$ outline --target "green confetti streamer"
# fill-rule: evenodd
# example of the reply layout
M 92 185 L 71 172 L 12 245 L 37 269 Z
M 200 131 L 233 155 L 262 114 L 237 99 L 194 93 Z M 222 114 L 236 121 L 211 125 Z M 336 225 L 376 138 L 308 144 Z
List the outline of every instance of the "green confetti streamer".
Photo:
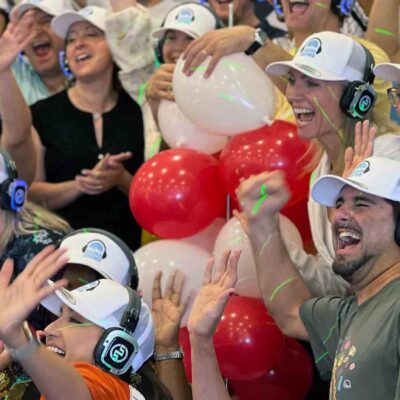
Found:
M 375 28 L 375 32 L 386 36 L 392 37 L 396 37 L 396 34 L 388 30 L 381 28 Z
M 295 279 L 294 277 L 290 277 L 275 288 L 272 293 L 269 299 L 270 302 L 272 302 L 276 295 L 279 291 L 280 290 L 285 286 L 290 283 Z
M 258 211 L 262 203 L 268 196 L 268 195 L 266 192 L 266 185 L 264 184 L 262 184 L 260 190 L 260 198 L 255 205 L 252 210 L 252 214 L 255 215 Z
M 317 5 L 315 6 L 326 9 L 328 8 L 328 5 L 320 2 L 316 2 L 315 4 Z
M 205 66 L 198 66 L 196 67 L 191 67 L 190 70 L 193 71 L 198 71 L 202 72 L 206 71 L 207 67 Z
M 337 325 L 339 321 L 339 317 L 338 317 L 333 327 L 331 328 L 329 333 L 327 337 L 323 340 L 323 344 L 324 344 L 328 341 L 331 336 L 333 332 L 333 331 Z
M 145 83 L 140 85 L 139 89 L 139 93 L 137 99 L 137 103 L 140 105 L 142 105 L 143 99 L 144 101 L 145 91 L 148 84 L 148 82 Z
M 268 238 L 264 243 L 260 251 L 259 256 L 261 257 L 269 243 L 272 236 L 272 234 L 270 234 Z
M 316 97 L 313 98 L 313 99 L 315 103 L 324 117 L 331 126 L 332 128 L 336 130 L 342 142 L 344 142 L 344 135 L 343 130 L 337 127 L 331 120 L 328 115 L 322 107 Z
M 225 100 L 232 101 L 232 102 L 236 100 L 234 96 L 225 94 L 221 92 L 219 92 L 218 91 L 217 96 Z
M 329 355 L 329 352 L 327 351 L 324 353 L 319 357 L 318 358 L 317 360 L 316 358 L 315 364 L 319 363 L 322 359 L 328 355 Z
M 74 323 L 76 324 L 72 324 L 68 325 L 65 327 L 57 329 L 57 330 L 62 331 L 60 330 L 64 330 L 68 328 L 75 327 L 81 327 L 92 326 L 96 324 L 90 323 L 84 323 L 80 324 Z
M 160 144 L 162 140 L 161 135 L 152 146 L 152 147 L 149 153 L 149 158 L 151 158 L 155 155 Z

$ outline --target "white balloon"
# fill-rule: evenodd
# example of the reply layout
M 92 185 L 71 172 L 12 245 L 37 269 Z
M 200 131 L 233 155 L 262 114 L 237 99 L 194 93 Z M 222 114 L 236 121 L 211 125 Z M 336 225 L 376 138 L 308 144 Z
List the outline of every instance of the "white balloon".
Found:
M 204 72 L 210 61 L 210 56 L 188 77 L 182 71 L 184 61 L 180 57 L 174 71 L 173 80 L 174 95 L 177 103 L 186 116 L 199 126 L 213 133 L 230 136 L 260 127 L 270 120 L 275 108 L 274 86 L 265 73 L 255 62 L 252 58 L 242 53 L 237 53 L 221 59 L 213 72 L 208 78 L 204 78 Z
M 238 269 L 238 280 L 236 286 L 236 293 L 242 296 L 257 298 L 262 298 L 258 285 L 255 262 L 249 238 L 243 229 L 238 219 L 233 216 L 225 225 L 221 230 L 217 238 L 213 254 L 214 254 L 216 265 L 218 265 L 225 250 L 228 249 L 234 250 L 239 248 L 242 252 L 239 260 Z M 302 247 L 302 239 L 296 227 L 287 217 L 280 215 L 280 229 L 283 240 L 287 246 L 295 244 L 297 246 Z
M 187 238 L 181 239 L 182 241 L 196 245 L 211 253 L 214 248 L 216 239 L 220 231 L 225 224 L 225 220 L 222 218 L 216 218 L 210 225 L 200 232 L 192 236 Z
M 181 300 L 187 301 L 187 306 L 181 322 L 181 327 L 186 326 L 187 322 L 193 303 L 196 294 L 202 285 L 205 266 L 211 254 L 203 249 L 192 244 L 177 240 L 160 240 L 148 244 L 137 250 L 134 255 L 139 274 L 139 288 L 143 294 L 143 299 L 151 308 L 152 302 L 152 294 L 153 280 L 156 273 L 161 270 L 163 272 L 161 284 L 162 293 L 164 294 L 168 276 L 172 271 L 177 269 L 182 271 L 185 275 L 185 280 Z
M 166 143 L 172 148 L 182 147 L 194 149 L 209 154 L 214 154 L 221 150 L 227 142 L 228 138 L 220 135 L 215 135 L 196 125 L 186 117 L 176 103 L 171 101 L 163 100 L 160 103 L 158 110 L 158 120 L 161 133 Z

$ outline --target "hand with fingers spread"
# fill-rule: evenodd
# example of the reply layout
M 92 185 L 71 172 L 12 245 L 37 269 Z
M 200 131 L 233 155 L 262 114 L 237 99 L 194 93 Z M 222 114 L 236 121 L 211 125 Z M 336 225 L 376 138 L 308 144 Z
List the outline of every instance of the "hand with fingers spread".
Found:
M 345 178 L 350 175 L 356 166 L 365 159 L 373 155 L 373 151 L 374 141 L 377 130 L 376 126 L 370 126 L 369 120 L 366 120 L 362 122 L 357 122 L 355 129 L 355 142 L 354 147 L 349 147 L 346 149 L 344 159 L 345 163 L 344 170 L 341 176 Z
M 224 254 L 222 258 L 221 263 L 213 279 L 212 274 L 214 260 L 212 259 L 208 262 L 205 271 L 203 283 L 203 287 L 199 291 L 195 299 L 188 321 L 188 329 L 191 335 L 207 338 L 212 337 L 221 318 L 226 304 L 230 295 L 235 292 L 235 287 L 237 280 L 237 270 L 240 254 L 240 250 L 236 250 L 232 252 L 228 250 Z
M 197 67 L 209 56 L 212 56 L 204 75 L 205 77 L 209 77 L 222 57 L 247 50 L 254 40 L 254 28 L 247 26 L 236 26 L 238 27 L 220 29 L 209 32 L 190 43 L 184 53 L 183 57 L 185 61 L 183 72 L 189 75 L 194 72 Z
M 0 338 L 8 345 L 13 347 L 13 341 L 14 333 L 20 331 L 23 323 L 35 308 L 39 305 L 40 301 L 67 283 L 65 279 L 58 281 L 52 286 L 47 285 L 47 280 L 51 278 L 58 271 L 66 264 L 67 258 L 64 254 L 66 250 L 60 249 L 55 250 L 53 246 L 48 246 L 35 256 L 28 264 L 22 273 L 20 273 L 14 281 L 10 283 L 13 272 L 13 262 L 9 259 L 4 263 L 0 271 Z
M 181 300 L 182 289 L 185 277 L 181 271 L 174 270 L 168 278 L 167 285 L 163 297 L 161 290 L 161 284 L 162 272 L 159 270 L 154 279 L 152 293 L 152 314 L 155 326 L 155 345 L 157 353 L 163 353 L 177 350 L 179 346 L 178 336 L 182 317 L 185 307 Z
M 152 101 L 159 101 L 163 99 L 171 101 L 175 101 L 172 89 L 172 85 L 173 73 L 175 68 L 175 64 L 170 64 L 166 63 L 161 65 L 159 69 L 151 76 L 147 83 L 145 94 L 147 100 Z
M 0 39 L 0 72 L 8 70 L 18 55 L 29 43 L 34 38 L 35 32 L 33 31 L 34 19 L 31 12 L 27 11 L 18 22 L 14 17 L 10 22 Z
M 236 191 L 239 200 L 243 210 L 243 214 L 247 222 L 245 229 L 249 230 L 252 225 L 262 225 L 266 223 L 266 220 L 270 221 L 271 219 L 275 220 L 281 210 L 289 200 L 290 196 L 290 192 L 285 179 L 284 173 L 280 170 L 272 172 L 264 172 L 258 175 L 250 177 L 241 183 Z

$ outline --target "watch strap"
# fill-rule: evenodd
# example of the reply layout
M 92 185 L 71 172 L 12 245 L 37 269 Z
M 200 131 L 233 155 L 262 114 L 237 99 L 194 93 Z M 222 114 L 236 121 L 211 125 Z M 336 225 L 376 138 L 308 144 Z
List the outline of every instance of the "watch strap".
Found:
M 175 359 L 182 359 L 184 356 L 184 352 L 182 347 L 180 346 L 178 350 L 172 352 L 159 354 L 154 354 L 154 359 L 155 361 L 159 361 Z

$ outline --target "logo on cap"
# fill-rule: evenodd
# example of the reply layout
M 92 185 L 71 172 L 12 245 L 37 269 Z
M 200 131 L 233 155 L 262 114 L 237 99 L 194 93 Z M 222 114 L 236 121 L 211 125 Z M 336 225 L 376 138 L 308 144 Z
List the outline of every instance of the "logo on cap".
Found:
M 94 11 L 93 10 L 91 7 L 87 7 L 85 8 L 80 11 L 79 12 L 80 15 L 84 17 L 87 17 L 93 14 Z
M 91 259 L 95 261 L 99 262 L 107 257 L 106 248 L 105 244 L 101 241 L 96 239 L 89 242 L 82 248 L 83 256 L 84 257 Z
M 313 38 L 307 42 L 301 49 L 299 54 L 300 56 L 314 58 L 316 55 L 320 53 L 322 49 L 322 45 L 320 39 L 316 38 Z
M 185 24 L 191 24 L 193 21 L 194 23 L 195 17 L 194 12 L 189 8 L 185 8 L 180 11 L 175 18 L 178 23 Z
M 359 177 L 363 174 L 367 173 L 370 169 L 370 165 L 369 161 L 362 161 L 353 171 L 350 176 L 350 178 L 353 177 Z
M 129 351 L 125 345 L 119 343 L 112 347 L 110 352 L 110 356 L 112 360 L 116 363 L 122 363 L 127 359 L 129 355 Z

